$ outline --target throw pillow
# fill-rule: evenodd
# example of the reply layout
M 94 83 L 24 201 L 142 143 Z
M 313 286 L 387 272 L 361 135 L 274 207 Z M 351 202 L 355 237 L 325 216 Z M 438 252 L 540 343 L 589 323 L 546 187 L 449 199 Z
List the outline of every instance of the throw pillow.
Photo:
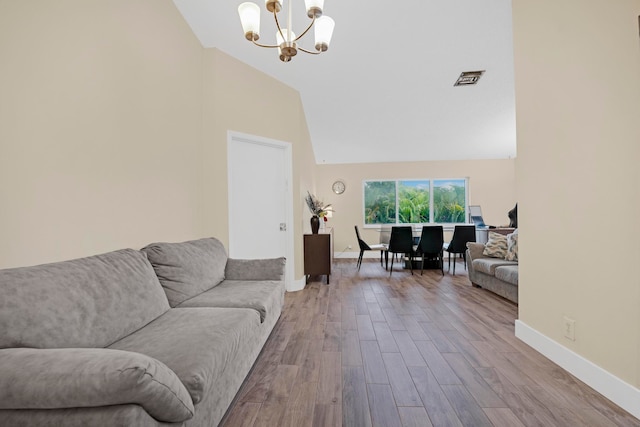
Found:
M 507 235 L 507 253 L 505 259 L 511 261 L 518 261 L 518 231 L 517 229 L 511 234 Z
M 489 232 L 488 241 L 485 245 L 483 252 L 484 256 L 496 258 L 500 258 L 505 259 L 507 252 L 507 240 L 506 236 L 498 233 L 493 232 Z
M 164 290 L 171 307 L 175 307 L 184 301 L 216 286 L 225 279 L 225 268 L 228 257 L 225 249 L 221 242 L 213 237 L 178 243 L 154 243 L 141 249 L 147 256 Z

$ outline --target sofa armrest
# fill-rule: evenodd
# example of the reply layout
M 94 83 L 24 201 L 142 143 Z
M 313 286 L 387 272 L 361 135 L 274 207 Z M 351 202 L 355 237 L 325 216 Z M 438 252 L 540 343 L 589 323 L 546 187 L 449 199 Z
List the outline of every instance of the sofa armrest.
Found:
M 285 271 L 286 259 L 283 257 L 270 259 L 238 259 L 228 258 L 225 270 L 225 280 L 269 280 L 282 281 L 285 277 Z
M 485 245 L 483 243 L 471 242 L 467 242 L 467 247 L 471 260 L 481 258 L 483 257 L 483 253 Z
M 98 348 L 37 349 L 28 348 L 0 349 L 0 409 L 48 409 L 94 407 L 128 404 L 138 404 L 157 420 L 169 422 L 182 422 L 192 418 L 194 411 L 193 403 L 188 392 L 175 373 L 158 360 L 135 352 Z

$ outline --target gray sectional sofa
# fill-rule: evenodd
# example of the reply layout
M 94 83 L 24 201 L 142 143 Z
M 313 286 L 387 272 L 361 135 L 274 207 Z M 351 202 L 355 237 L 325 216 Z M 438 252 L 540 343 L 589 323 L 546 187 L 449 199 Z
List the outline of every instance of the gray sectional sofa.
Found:
M 284 258 L 265 260 L 230 260 L 223 246 L 217 239 L 209 238 L 181 243 L 156 243 L 139 250 L 127 249 L 81 259 L 31 267 L 0 270 L 0 426 L 216 426 L 223 417 L 280 316 L 284 300 Z
M 468 242 L 467 247 L 466 256 L 469 278 L 473 285 L 489 290 L 515 303 L 518 303 L 518 261 L 510 261 L 500 258 L 494 258 L 483 255 L 485 245 L 481 243 Z

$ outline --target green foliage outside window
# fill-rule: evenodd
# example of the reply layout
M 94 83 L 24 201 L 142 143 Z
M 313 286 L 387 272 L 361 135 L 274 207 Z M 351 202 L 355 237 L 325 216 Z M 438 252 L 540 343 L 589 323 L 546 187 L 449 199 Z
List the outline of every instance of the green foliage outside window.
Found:
M 429 223 L 429 193 L 430 181 L 400 181 L 398 184 L 398 198 L 399 210 L 398 208 L 399 223 Z
M 372 181 L 365 182 L 364 189 L 365 198 L 364 202 L 365 224 L 392 224 L 396 223 L 396 198 L 395 181 Z
M 409 224 L 434 223 L 466 223 L 466 179 L 461 179 L 448 180 L 376 181 L 364 181 L 364 214 L 365 224 L 394 224 L 398 223 Z
M 439 223 L 465 223 L 465 180 L 451 180 L 449 181 L 434 181 L 434 195 L 434 222 Z

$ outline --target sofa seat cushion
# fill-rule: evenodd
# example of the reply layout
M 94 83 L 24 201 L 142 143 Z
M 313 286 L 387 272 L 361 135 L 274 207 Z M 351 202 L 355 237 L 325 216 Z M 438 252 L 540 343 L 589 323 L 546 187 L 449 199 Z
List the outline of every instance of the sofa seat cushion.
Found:
M 228 257 L 225 249 L 221 242 L 213 237 L 178 243 L 157 243 L 151 244 L 140 250 L 145 253 L 152 265 L 164 289 L 170 305 L 174 307 L 186 300 L 218 285 L 225 277 L 225 269 Z
M 501 266 L 510 265 L 516 265 L 517 267 L 517 262 L 507 261 L 503 259 L 495 258 L 480 258 L 472 260 L 472 266 L 474 270 L 490 275 L 494 276 L 496 268 Z
M 138 404 L 157 420 L 169 422 L 183 422 L 193 417 L 194 407 L 190 395 L 176 374 L 160 361 L 139 353 L 100 348 L 33 349 L 27 348 L 0 349 L 0 409 L 43 409 L 84 408 L 130 404 Z
M 259 314 L 253 309 L 205 308 L 177 308 L 169 311 L 142 329 L 113 344 L 110 348 L 142 353 L 159 360 L 175 373 L 185 386 L 196 406 L 208 392 L 223 395 L 229 387 L 234 375 L 247 375 L 238 371 L 237 366 L 252 365 L 256 355 L 254 351 L 261 332 Z
M 237 308 L 249 308 L 257 311 L 260 315 L 261 322 L 263 322 L 267 316 L 272 314 L 279 315 L 284 302 L 284 293 L 285 289 L 284 282 L 280 281 L 256 281 L 226 280 L 214 288 L 184 302 L 178 306 L 181 308 L 192 307 L 214 307 Z
M 496 278 L 514 285 L 518 285 L 518 265 L 511 265 L 509 266 L 500 266 L 495 269 L 495 276 Z
M 43 348 L 84 347 L 105 347 L 137 330 L 169 310 L 166 297 L 151 265 L 143 254 L 133 249 L 125 249 L 96 256 L 37 266 L 0 270 L 0 348 L 20 347 Z

